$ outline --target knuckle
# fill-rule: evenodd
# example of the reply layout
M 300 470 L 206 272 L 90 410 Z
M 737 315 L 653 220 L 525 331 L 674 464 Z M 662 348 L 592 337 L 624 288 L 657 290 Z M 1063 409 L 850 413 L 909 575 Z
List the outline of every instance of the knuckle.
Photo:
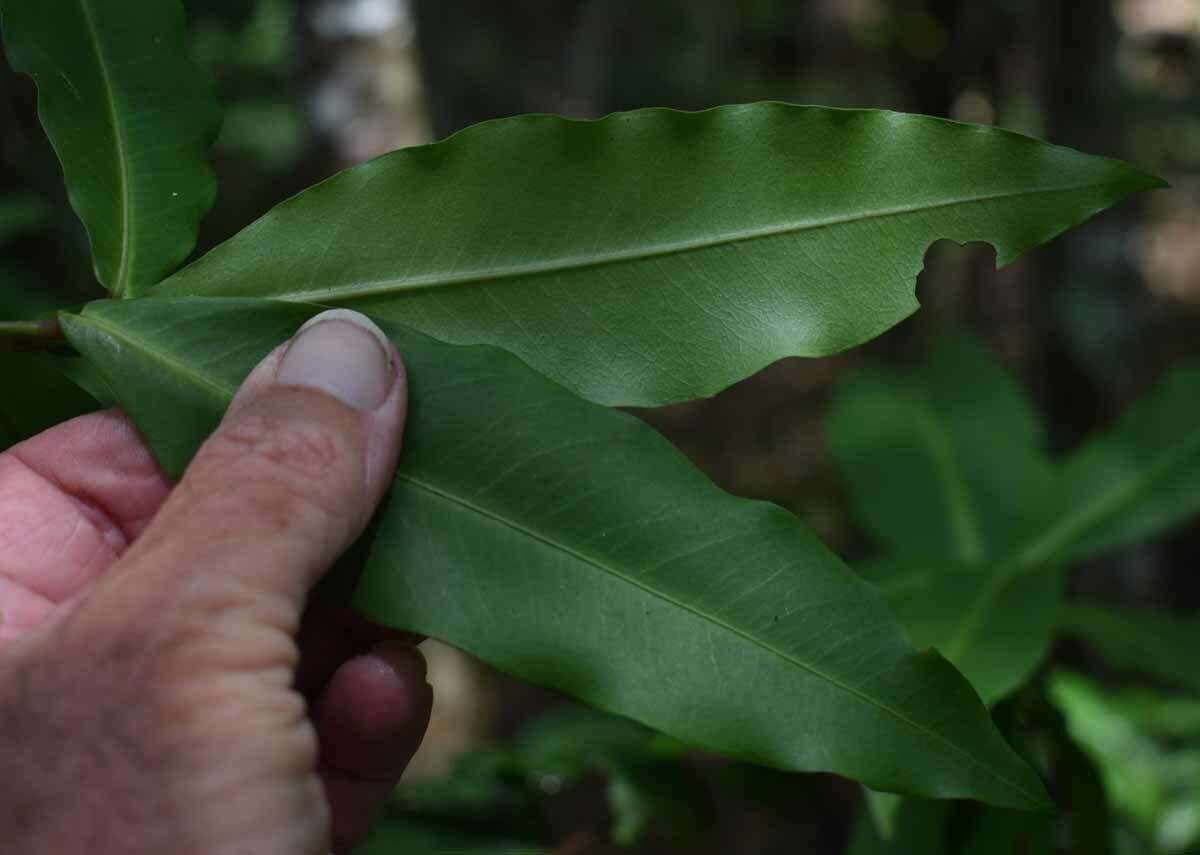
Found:
M 241 501 L 252 505 L 255 513 L 266 519 L 276 519 L 281 527 L 310 521 L 313 515 L 340 520 L 353 516 L 355 509 L 355 482 L 361 480 L 361 461 L 357 460 L 352 444 L 335 426 L 316 421 L 272 417 L 264 414 L 248 414 L 221 430 L 209 441 L 208 464 L 223 473 L 231 473 L 226 490 L 236 486 Z
M 339 463 L 348 452 L 345 441 L 333 430 L 324 424 L 290 419 L 274 419 L 262 414 L 250 414 L 228 426 L 213 438 L 217 455 L 231 457 L 243 464 L 278 471 L 281 476 L 292 476 L 306 479 L 320 475 Z

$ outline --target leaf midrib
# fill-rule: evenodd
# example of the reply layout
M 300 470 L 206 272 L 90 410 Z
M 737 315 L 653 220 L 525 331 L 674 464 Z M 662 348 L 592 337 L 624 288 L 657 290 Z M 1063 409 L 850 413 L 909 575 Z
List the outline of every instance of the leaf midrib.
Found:
M 270 295 L 276 299 L 300 302 L 345 302 L 401 292 L 417 291 L 554 274 L 672 256 L 712 248 L 887 218 L 921 214 L 941 209 L 1037 195 L 1074 192 L 1120 185 L 1122 180 L 1078 185 L 1047 187 L 969 196 L 932 203 L 911 204 L 876 210 L 730 232 L 721 235 L 584 256 L 575 256 L 496 269 L 358 282 L 351 285 L 289 291 Z
M 724 621 L 666 593 L 650 587 L 638 580 L 570 546 L 551 539 L 517 522 L 403 472 L 398 472 L 396 478 L 449 502 L 500 524 L 626 583 L 680 610 L 693 615 L 787 662 L 869 705 L 881 710 L 915 731 L 946 746 L 995 779 L 1034 802 L 1038 799 L 1018 785 L 979 761 L 974 755 L 937 733 L 923 727 L 897 710 L 809 664 Z
M 222 399 L 224 407 L 229 405 L 236 393 L 236 388 L 227 386 L 198 371 L 167 353 L 155 347 L 145 339 L 131 335 L 127 330 L 93 314 L 75 316 L 99 328 L 112 337 L 122 340 L 128 346 L 143 353 L 148 357 L 156 360 L 189 381 Z
M 944 425 L 932 414 L 922 400 L 913 400 L 913 411 L 919 435 L 924 438 L 933 460 L 935 477 L 941 481 L 947 497 L 951 530 L 955 542 L 958 560 L 968 564 L 979 563 L 984 557 L 984 537 L 980 517 L 972 501 L 970 485 L 961 457 Z
M 1034 572 L 1062 559 L 1071 547 L 1138 500 L 1142 494 L 1170 475 L 1183 460 L 1200 451 L 1200 427 L 1196 427 L 1181 440 L 1166 451 L 1150 466 L 1098 495 L 1071 514 L 1063 517 L 1032 539 L 1021 549 L 997 566 L 992 578 L 965 612 L 959 630 L 943 650 L 948 659 L 957 661 L 973 641 L 991 602 L 998 598 L 1007 586 L 1027 573 Z
M 106 104 L 113 132 L 120 187 L 117 201 L 121 210 L 121 247 L 116 279 L 110 289 L 114 297 L 127 296 L 129 271 L 132 265 L 133 245 L 131 234 L 132 229 L 131 192 L 123 125 L 120 120 L 116 106 L 115 91 L 95 21 L 88 0 L 79 0 L 79 5 L 86 24 L 101 73 L 101 80 L 106 96 Z
M 648 594 L 714 625 L 807 672 L 832 686 L 889 715 L 916 732 L 945 747 L 1011 790 L 1026 798 L 1032 804 L 1040 803 L 1039 798 L 978 759 L 974 755 L 943 736 L 924 727 L 888 705 L 741 630 L 663 592 L 658 591 L 586 554 L 549 538 L 525 526 L 404 472 L 396 472 L 396 478 L 443 500 L 457 505 L 504 526 L 637 588 Z M 87 315 L 84 319 L 176 372 L 185 379 L 221 394 L 228 405 L 236 390 L 210 378 L 158 348 L 151 342 L 94 315 Z

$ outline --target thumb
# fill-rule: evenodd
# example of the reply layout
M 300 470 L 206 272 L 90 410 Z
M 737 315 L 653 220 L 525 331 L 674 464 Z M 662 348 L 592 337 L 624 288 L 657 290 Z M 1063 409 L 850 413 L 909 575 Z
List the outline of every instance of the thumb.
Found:
M 156 592 L 194 617 L 205 618 L 221 612 L 254 610 L 284 630 L 295 631 L 308 590 L 363 530 L 389 483 L 398 456 L 407 402 L 404 368 L 394 347 L 371 321 L 357 312 L 332 310 L 310 319 L 293 338 L 267 356 L 246 379 L 218 429 L 203 446 L 158 514 L 121 563 L 121 581 Z

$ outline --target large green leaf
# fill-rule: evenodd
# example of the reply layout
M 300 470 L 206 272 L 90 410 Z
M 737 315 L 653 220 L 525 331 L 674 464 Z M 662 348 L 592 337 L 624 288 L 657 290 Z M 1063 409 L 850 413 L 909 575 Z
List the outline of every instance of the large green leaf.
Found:
M 215 199 L 215 181 L 205 154 L 215 135 L 220 117 L 208 84 L 186 56 L 182 4 L 177 0 L 34 0 L 0 0 L 0 20 L 7 54 L 14 69 L 28 73 L 37 81 L 40 117 L 62 163 L 72 204 L 88 229 L 98 279 L 116 297 L 143 293 L 183 260 L 195 245 L 197 223 Z
M 1195 656 L 1200 649 L 1200 619 L 1174 616 L 1160 611 L 1112 608 L 1095 604 L 1071 603 L 1064 609 L 1059 626 L 1066 633 L 1083 639 L 1096 648 L 1115 666 L 1134 669 L 1200 691 L 1200 670 L 1196 666 Z
M 782 357 L 829 355 L 874 337 L 917 309 L 913 288 L 928 245 L 941 238 L 994 243 L 1002 265 L 1137 191 L 1162 183 L 1123 164 L 1051 146 L 1009 132 L 890 112 L 841 110 L 770 103 L 724 107 L 698 113 L 649 109 L 586 123 L 538 115 L 485 123 L 435 145 L 400 151 L 347 171 L 293 198 L 170 280 L 164 292 L 176 295 L 258 296 L 348 306 L 411 326 L 446 341 L 499 345 L 588 399 L 607 404 L 652 406 L 712 394 Z
M 1052 474 L 1041 420 L 1013 378 L 984 346 L 961 334 L 944 337 L 920 367 L 907 372 L 870 367 L 853 376 L 837 390 L 827 418 L 826 433 L 831 451 L 849 487 L 856 516 L 891 553 L 942 562 L 976 564 L 1005 555 L 1026 525 L 1038 498 L 1046 494 Z
M 1072 558 L 1083 558 L 1144 540 L 1200 514 L 1200 363 L 1192 363 L 1176 367 L 1147 398 L 1127 410 L 1112 428 L 1086 443 L 1065 461 L 1059 505 L 1064 515 L 1059 524 L 1065 536 L 1064 551 Z
M 913 652 L 881 598 L 839 562 L 795 517 L 769 504 L 739 500 L 717 489 L 662 438 L 632 416 L 582 401 L 498 349 L 449 346 L 397 325 L 388 327 L 410 368 L 412 401 L 402 468 L 376 525 L 354 601 L 371 617 L 448 641 L 513 674 L 567 692 L 597 707 L 625 715 L 688 742 L 780 768 L 837 772 L 883 789 L 943 797 L 963 796 L 1027 809 L 1046 804 L 1037 776 L 1001 741 L 973 690 L 941 657 Z M 245 372 L 313 312 L 313 307 L 272 301 L 156 299 L 92 304 L 80 315 L 61 318 L 72 344 L 97 364 L 171 472 L 177 473 L 217 421 Z

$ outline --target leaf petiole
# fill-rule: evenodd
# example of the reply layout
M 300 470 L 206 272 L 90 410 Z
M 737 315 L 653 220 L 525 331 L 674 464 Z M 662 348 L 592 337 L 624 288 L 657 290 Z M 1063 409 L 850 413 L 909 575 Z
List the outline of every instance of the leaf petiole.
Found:
M 0 321 L 0 352 L 23 351 L 37 351 L 56 350 L 68 344 L 56 319 L 21 321 Z

